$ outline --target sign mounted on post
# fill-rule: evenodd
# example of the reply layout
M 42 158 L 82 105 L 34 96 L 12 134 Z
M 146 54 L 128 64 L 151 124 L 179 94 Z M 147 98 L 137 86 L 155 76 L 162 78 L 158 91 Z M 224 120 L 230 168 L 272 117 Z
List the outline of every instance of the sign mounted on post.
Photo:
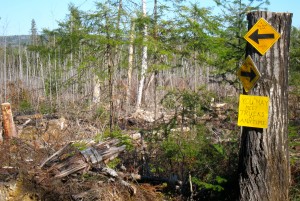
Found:
M 246 59 L 242 65 L 239 69 L 237 73 L 238 78 L 240 79 L 244 88 L 246 92 L 249 92 L 254 86 L 261 76 L 261 75 L 253 61 L 249 55 L 248 55 Z
M 268 126 L 268 115 L 269 101 L 269 97 L 261 96 L 240 95 L 239 102 L 238 122 L 238 126 L 244 126 L 258 128 L 267 128 Z
M 257 21 L 257 22 L 247 33 L 244 37 L 257 51 L 263 55 L 267 52 L 280 37 L 280 35 L 265 19 L 261 18 Z

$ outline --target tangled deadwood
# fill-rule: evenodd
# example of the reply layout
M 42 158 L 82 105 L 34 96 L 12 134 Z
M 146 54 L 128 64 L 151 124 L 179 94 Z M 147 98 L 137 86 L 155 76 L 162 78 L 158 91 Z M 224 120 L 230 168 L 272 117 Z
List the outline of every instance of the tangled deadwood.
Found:
M 111 139 L 97 144 L 87 148 L 82 151 L 80 151 L 74 146 L 72 142 L 69 143 L 62 148 L 56 152 L 42 163 L 40 167 L 45 170 L 52 175 L 57 178 L 61 178 L 69 175 L 78 171 L 84 170 L 88 170 L 92 167 L 98 166 L 111 160 L 118 156 L 118 154 L 124 151 L 126 146 L 124 145 L 119 146 L 120 141 L 117 139 Z
M 63 179 L 68 176 L 78 173 L 82 174 L 87 172 L 92 169 L 99 174 L 106 176 L 108 181 L 116 181 L 120 185 L 126 188 L 131 195 L 136 194 L 136 188 L 132 185 L 126 181 L 114 170 L 109 168 L 104 165 L 118 156 L 118 154 L 124 151 L 126 147 L 125 145 L 120 145 L 120 141 L 117 139 L 110 139 L 89 147 L 81 151 L 76 148 L 72 142 L 67 144 L 59 150 L 45 160 L 40 166 L 41 174 L 36 175 L 35 178 L 36 182 L 43 185 L 53 183 L 54 180 Z M 77 195 L 73 195 L 73 199 L 77 200 L 86 194 L 84 192 Z

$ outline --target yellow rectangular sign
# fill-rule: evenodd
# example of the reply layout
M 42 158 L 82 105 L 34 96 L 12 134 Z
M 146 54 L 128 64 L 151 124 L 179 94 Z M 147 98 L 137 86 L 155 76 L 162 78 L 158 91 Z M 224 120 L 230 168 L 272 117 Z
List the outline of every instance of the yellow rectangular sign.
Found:
M 238 126 L 244 126 L 258 128 L 267 128 L 268 126 L 268 117 L 269 101 L 269 97 L 260 96 L 240 95 L 239 102 L 238 122 Z

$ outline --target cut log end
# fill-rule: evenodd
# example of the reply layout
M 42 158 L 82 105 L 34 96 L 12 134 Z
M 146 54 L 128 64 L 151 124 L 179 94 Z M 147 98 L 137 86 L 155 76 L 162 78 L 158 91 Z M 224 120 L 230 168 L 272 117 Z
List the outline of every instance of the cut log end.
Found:
M 2 103 L 1 106 L 3 122 L 3 138 L 5 139 L 9 139 L 15 137 L 17 137 L 17 133 L 15 125 L 13 119 L 12 110 L 11 112 L 11 107 L 10 103 Z

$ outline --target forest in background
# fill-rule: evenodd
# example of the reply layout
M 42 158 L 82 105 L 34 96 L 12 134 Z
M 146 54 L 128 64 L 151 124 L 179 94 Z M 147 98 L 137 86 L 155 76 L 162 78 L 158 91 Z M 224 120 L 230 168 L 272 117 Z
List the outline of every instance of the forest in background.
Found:
M 197 196 L 211 200 L 218 199 L 227 193 L 227 197 L 231 196 L 228 190 L 235 180 L 237 168 L 239 135 L 240 128 L 236 126 L 238 96 L 243 90 L 235 73 L 244 60 L 246 42 L 243 38 L 248 29 L 245 15 L 250 11 L 267 9 L 269 1 L 215 0 L 216 5 L 221 11 L 217 16 L 211 8 L 203 8 L 195 4 L 177 0 L 169 1 L 153 1 L 151 10 L 144 0 L 137 3 L 121 0 L 110 0 L 103 2 L 96 2 L 94 11 L 82 11 L 71 3 L 65 20 L 60 21 L 57 29 L 38 32 L 34 19 L 31 23 L 31 36 L 15 36 L 13 42 L 9 42 L 11 37 L 5 36 L 0 37 L 0 102 L 10 102 L 16 114 L 51 114 L 56 113 L 73 116 L 93 113 L 89 118 L 101 133 L 109 133 L 116 136 L 137 123 L 128 121 L 133 114 L 143 113 L 152 118 L 152 124 L 134 127 L 145 134 L 149 143 L 149 150 L 156 153 L 156 160 L 150 157 L 147 162 L 149 169 L 145 171 L 158 176 L 176 174 L 182 181 L 188 182 L 187 175 L 191 175 L 193 183 L 197 185 Z M 291 34 L 289 77 L 289 121 L 291 150 L 299 149 L 300 45 L 300 29 L 293 26 Z M 291 158 L 292 173 L 295 172 L 290 196 L 295 200 L 299 199 L 300 180 L 298 157 Z M 222 114 L 214 113 L 213 107 L 219 103 L 228 105 Z M 218 121 L 204 121 L 205 115 L 218 117 Z M 167 113 L 172 116 L 167 121 L 161 121 Z M 171 136 L 171 130 L 178 129 L 178 134 Z M 146 5 L 152 12 L 145 13 Z M 162 129 L 164 135 L 158 134 Z M 215 138 L 222 139 L 216 143 Z

